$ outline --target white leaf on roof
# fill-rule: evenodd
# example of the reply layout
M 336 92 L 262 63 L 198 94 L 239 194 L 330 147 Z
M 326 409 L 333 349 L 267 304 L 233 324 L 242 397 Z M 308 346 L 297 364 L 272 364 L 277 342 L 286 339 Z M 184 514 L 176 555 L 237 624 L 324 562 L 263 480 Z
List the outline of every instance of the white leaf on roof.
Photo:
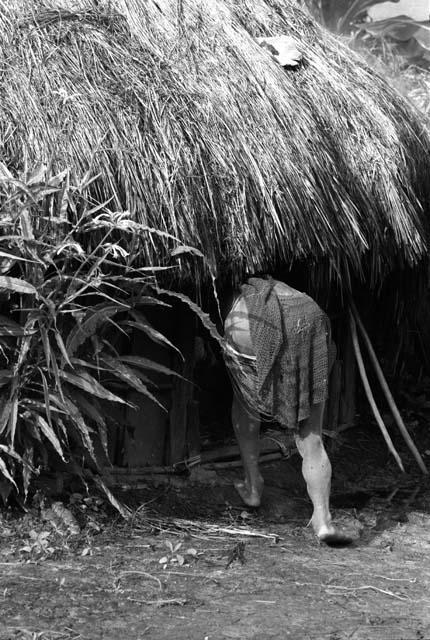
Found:
M 261 37 L 257 38 L 257 41 L 262 47 L 267 49 L 281 66 L 289 66 L 293 67 L 298 65 L 302 59 L 302 53 L 299 51 L 297 42 L 293 37 L 285 35 L 279 35 L 281 36 L 265 37 Z

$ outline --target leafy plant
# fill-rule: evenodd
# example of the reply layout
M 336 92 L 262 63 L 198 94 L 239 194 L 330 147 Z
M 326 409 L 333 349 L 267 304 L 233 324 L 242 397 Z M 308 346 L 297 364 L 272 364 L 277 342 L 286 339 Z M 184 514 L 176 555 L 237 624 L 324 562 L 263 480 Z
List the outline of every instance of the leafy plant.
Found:
M 32 477 L 48 465 L 53 453 L 79 473 L 80 465 L 76 462 L 82 455 L 97 468 L 100 458 L 94 443 L 98 440 L 107 457 L 108 453 L 106 403 L 128 404 L 127 391 L 132 389 L 158 403 L 153 386 L 146 373 L 149 369 L 167 375 L 179 374 L 145 357 L 126 356 L 128 340 L 133 331 L 140 331 L 158 344 L 171 349 L 176 347 L 151 325 L 142 311 L 147 306 L 169 307 L 154 291 L 157 273 L 168 267 L 139 265 L 140 245 L 160 239 L 171 240 L 172 236 L 133 221 L 127 212 L 113 212 L 87 197 L 88 188 L 94 180 L 87 175 L 79 183 L 73 184 L 68 170 L 50 176 L 45 166 L 16 177 L 0 163 L 0 477 L 3 497 L 6 485 L 27 495 Z
M 397 15 L 386 19 L 373 21 L 369 19 L 369 10 L 375 6 L 386 1 L 384 0 L 322 0 L 318 3 L 314 0 L 307 0 L 306 4 L 312 13 L 328 28 L 339 34 L 352 36 L 354 42 L 358 39 L 367 39 L 372 47 L 379 42 L 384 44 L 404 58 L 408 64 L 419 64 L 427 68 L 430 63 L 430 21 L 419 22 L 406 15 Z
M 357 36 L 364 35 L 378 41 L 383 41 L 387 43 L 390 48 L 401 56 L 410 64 L 419 64 L 425 67 L 430 67 L 430 22 L 418 22 L 405 15 L 400 15 L 383 20 L 372 22 L 366 22 L 355 25 L 358 30 Z
M 378 4 L 385 2 L 387 0 L 345 0 L 333 2 L 333 0 L 329 0 L 323 3 L 323 8 L 322 13 L 327 25 L 334 29 L 337 33 L 344 34 L 348 34 L 356 30 L 356 26 L 358 22 L 363 20 L 367 17 L 367 13 L 370 8 Z
M 165 544 L 169 551 L 168 555 L 166 555 L 159 559 L 159 563 L 163 565 L 163 569 L 166 569 L 169 564 L 176 564 L 182 566 L 188 563 L 191 558 L 195 558 L 197 555 L 197 551 L 193 548 L 189 548 L 183 551 L 181 549 L 183 543 L 181 542 L 174 544 L 166 539 Z
M 43 555 L 51 555 L 54 553 L 55 549 L 51 544 L 49 540 L 50 535 L 49 531 L 36 532 L 34 529 L 29 532 L 29 538 L 26 542 L 24 546 L 19 549 L 23 553 L 39 556 Z

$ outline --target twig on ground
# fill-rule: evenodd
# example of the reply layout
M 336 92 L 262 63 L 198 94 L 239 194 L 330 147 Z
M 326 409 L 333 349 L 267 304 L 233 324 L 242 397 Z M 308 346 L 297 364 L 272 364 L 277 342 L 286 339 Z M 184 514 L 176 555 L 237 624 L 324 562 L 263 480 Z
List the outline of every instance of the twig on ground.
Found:
M 159 517 L 157 520 L 146 519 L 145 525 L 166 533 L 174 534 L 180 532 L 185 532 L 192 537 L 203 539 L 224 539 L 228 536 L 238 536 L 253 537 L 267 539 L 277 542 L 282 539 L 278 534 L 272 533 L 264 533 L 255 530 L 237 527 L 238 528 L 228 527 L 221 527 L 212 523 L 197 521 L 193 521 L 182 519 L 164 519 Z
M 276 534 L 263 534 L 263 533 L 251 530 L 247 530 L 228 528 L 219 528 L 218 531 L 222 533 L 226 533 L 230 535 L 241 535 L 249 537 L 256 537 L 273 540 L 274 542 L 278 542 L 281 538 Z
M 158 577 L 154 576 L 153 575 L 143 571 L 135 570 L 128 570 L 122 572 L 117 576 L 115 581 L 118 582 L 125 576 L 130 575 L 140 575 L 148 578 L 153 580 L 157 582 L 159 587 L 160 591 L 164 588 L 161 582 Z
M 411 600 L 407 597 L 401 596 L 390 591 L 379 588 L 373 585 L 362 585 L 355 587 L 348 587 L 340 585 L 336 585 L 316 583 L 306 583 L 294 582 L 295 585 L 300 586 L 315 586 L 319 587 L 324 588 L 326 592 L 333 589 L 338 590 L 353 592 L 361 590 L 371 590 L 382 593 L 403 601 L 408 601 Z
M 148 605 L 154 605 L 160 607 L 170 605 L 175 605 L 184 606 L 188 601 L 184 598 L 175 598 L 163 600 L 164 599 L 154 600 L 140 600 L 129 597 L 128 596 L 127 600 L 141 604 Z
M 36 581 L 44 581 L 44 578 L 34 577 L 30 576 L 26 576 L 13 573 L 8 573 L 7 576 L 9 578 L 17 578 L 25 580 Z
M 386 580 L 400 582 L 407 582 L 413 584 L 417 582 L 417 578 L 410 579 L 408 578 L 402 578 L 390 577 L 376 574 L 376 575 L 372 576 L 376 578 L 381 578 Z
M 212 581 L 218 584 L 218 579 L 213 577 L 212 576 L 201 573 L 197 573 L 190 571 L 190 573 L 175 571 L 166 570 L 164 573 L 170 575 L 171 575 L 196 578 L 204 578 L 210 581 Z
M 408 597 L 404 597 L 390 591 L 379 588 L 373 585 L 364 585 L 356 587 L 346 587 L 339 585 L 327 585 L 326 591 L 331 589 L 335 589 L 347 591 L 371 590 L 382 593 L 403 601 L 408 601 L 409 599 Z

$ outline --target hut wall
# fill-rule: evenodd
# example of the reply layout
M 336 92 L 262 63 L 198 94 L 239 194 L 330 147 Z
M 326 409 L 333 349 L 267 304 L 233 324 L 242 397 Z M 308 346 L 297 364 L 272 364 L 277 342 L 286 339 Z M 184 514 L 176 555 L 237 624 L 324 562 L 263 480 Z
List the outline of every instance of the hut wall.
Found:
M 147 385 L 151 393 L 162 406 L 160 406 L 148 397 L 136 391 L 130 391 L 125 399 L 134 407 L 116 407 L 110 416 L 114 425 L 110 430 L 110 450 L 111 460 L 115 465 L 128 467 L 145 466 L 158 466 L 166 464 L 168 456 L 166 451 L 169 431 L 169 414 L 172 404 L 172 392 L 173 386 L 171 378 L 157 371 L 145 370 L 145 374 L 152 384 Z M 173 357 L 170 349 L 156 343 L 146 335 L 135 330 L 129 350 L 132 355 L 144 357 L 166 367 L 172 368 Z M 169 335 L 173 332 L 174 321 L 170 314 L 157 311 L 144 312 L 151 325 L 164 334 Z
M 175 335 L 172 340 L 183 356 L 175 355 L 173 365 L 175 369 L 181 372 L 182 377 L 173 381 L 171 397 L 172 401 L 169 419 L 168 462 L 174 464 L 182 461 L 191 454 L 187 442 L 193 442 L 194 454 L 198 453 L 199 429 L 197 411 L 194 398 L 195 388 L 194 374 L 195 362 L 195 343 L 197 320 L 194 314 L 187 309 L 180 307 L 175 314 L 176 318 L 176 326 Z
M 131 354 L 144 357 L 179 373 L 179 376 L 168 376 L 158 371 L 144 370 L 151 383 L 148 387 L 162 407 L 149 398 L 136 391 L 129 392 L 126 399 L 133 407 L 117 406 L 109 410 L 110 423 L 109 438 L 109 454 L 111 462 L 116 466 L 132 468 L 149 466 L 153 467 L 174 464 L 191 455 L 196 455 L 200 448 L 199 417 L 198 404 L 195 398 L 194 363 L 196 328 L 196 317 L 183 305 L 177 305 L 171 310 L 155 310 L 145 313 L 150 324 L 164 335 L 180 350 L 182 357 L 172 349 L 160 345 L 144 334 L 136 331 L 133 335 L 130 350 Z

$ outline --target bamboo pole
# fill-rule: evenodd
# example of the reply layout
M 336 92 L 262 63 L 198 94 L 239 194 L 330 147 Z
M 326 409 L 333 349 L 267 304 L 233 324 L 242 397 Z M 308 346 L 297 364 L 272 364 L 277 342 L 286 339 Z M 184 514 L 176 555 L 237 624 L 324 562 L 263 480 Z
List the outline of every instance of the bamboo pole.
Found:
M 242 459 L 235 459 L 237 460 L 223 461 L 218 462 L 216 461 L 202 464 L 202 467 L 208 469 L 225 469 L 242 467 L 243 463 Z M 265 464 L 263 463 L 279 460 L 285 457 L 283 453 L 277 452 L 279 453 L 272 453 L 259 456 L 259 464 Z
M 382 433 L 389 450 L 392 454 L 402 472 L 404 472 L 404 468 L 400 457 L 394 446 L 390 436 L 386 428 L 373 396 L 365 368 L 358 340 L 357 331 L 355 320 L 351 308 L 349 314 L 351 333 L 354 350 L 360 375 L 365 391 L 368 400 L 378 425 Z
M 359 315 L 355 305 L 351 300 L 351 308 L 356 323 L 360 331 L 366 346 L 377 376 L 387 400 L 395 421 L 405 441 L 417 462 L 423 474 L 428 475 L 428 470 L 422 458 L 405 425 L 391 392 L 368 335 Z

